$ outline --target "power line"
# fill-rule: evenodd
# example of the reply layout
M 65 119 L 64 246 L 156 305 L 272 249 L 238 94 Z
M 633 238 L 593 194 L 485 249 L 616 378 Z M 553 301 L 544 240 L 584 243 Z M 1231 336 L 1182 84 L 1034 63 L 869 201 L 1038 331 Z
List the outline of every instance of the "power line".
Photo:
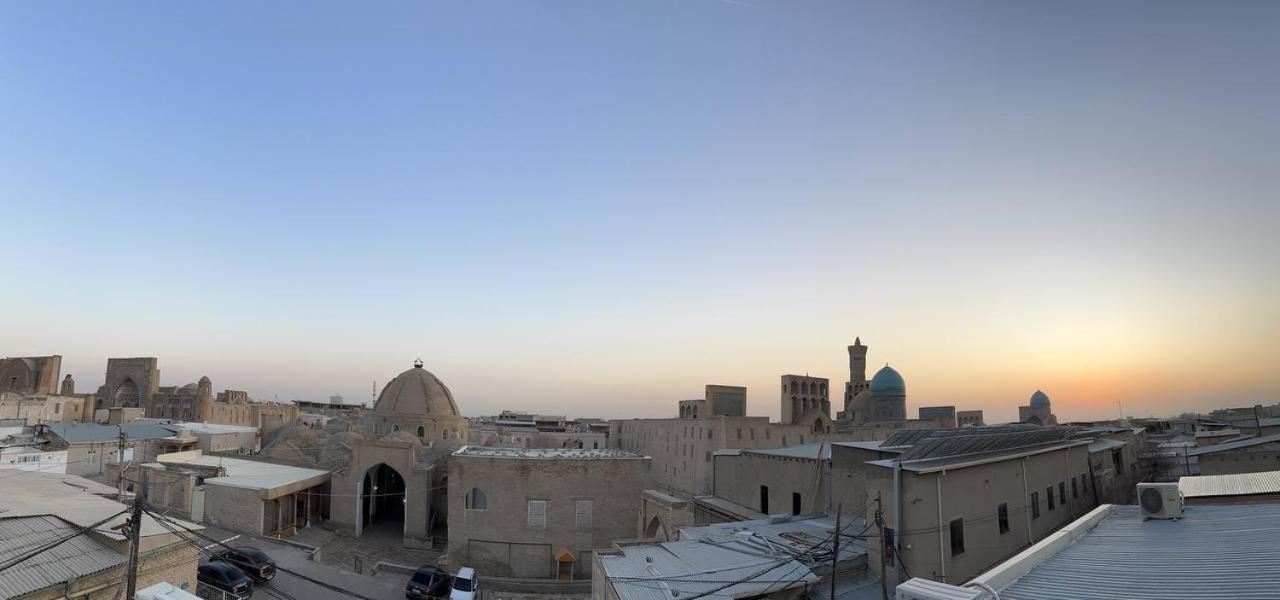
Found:
M 101 525 L 129 511 L 125 509 L 99 521 L 87 526 L 79 527 L 77 531 L 47 544 L 43 547 L 18 557 L 7 562 L 0 566 L 0 573 L 22 562 L 60 545 Z

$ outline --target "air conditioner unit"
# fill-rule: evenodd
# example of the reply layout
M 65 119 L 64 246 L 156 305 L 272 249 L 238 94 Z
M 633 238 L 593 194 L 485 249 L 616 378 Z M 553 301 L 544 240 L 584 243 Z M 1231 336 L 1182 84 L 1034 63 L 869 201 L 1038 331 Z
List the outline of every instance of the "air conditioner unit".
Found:
M 1144 518 L 1171 519 L 1181 518 L 1183 514 L 1183 499 L 1178 483 L 1139 483 L 1137 487 L 1138 501 L 1143 513 Z

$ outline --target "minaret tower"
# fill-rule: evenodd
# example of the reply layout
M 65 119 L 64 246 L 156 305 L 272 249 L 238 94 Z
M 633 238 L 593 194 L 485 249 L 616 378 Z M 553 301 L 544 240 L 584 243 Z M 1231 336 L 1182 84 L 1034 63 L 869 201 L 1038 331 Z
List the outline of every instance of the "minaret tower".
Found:
M 198 422 L 208 422 L 212 417 L 214 399 L 213 394 L 211 380 L 206 376 L 202 376 L 197 385 L 198 417 Z
M 859 393 L 866 390 L 869 385 L 866 375 L 866 356 L 868 348 L 860 343 L 860 337 L 856 337 L 853 345 L 848 346 L 850 375 L 846 387 L 844 402 L 844 410 L 848 411 L 851 402 Z

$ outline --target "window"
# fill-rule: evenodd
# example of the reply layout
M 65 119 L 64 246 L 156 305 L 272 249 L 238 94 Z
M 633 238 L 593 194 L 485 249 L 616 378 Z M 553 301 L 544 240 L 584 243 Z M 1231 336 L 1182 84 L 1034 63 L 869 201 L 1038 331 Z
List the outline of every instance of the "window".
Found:
M 1058 493 L 1059 505 L 1066 506 L 1065 482 L 1060 481 L 1058 484 Z
M 1040 517 L 1040 509 L 1038 501 L 1038 492 L 1032 492 L 1030 495 L 1030 503 L 1031 507 L 1032 519 L 1036 519 Z
M 400 429 L 398 425 L 399 424 L 394 424 L 392 428 L 393 433 L 394 432 L 398 432 Z
M 1084 493 L 1088 493 L 1088 488 L 1086 476 L 1083 474 L 1081 474 L 1080 478 L 1082 490 Z
M 474 487 L 466 494 L 465 503 L 465 508 L 472 510 L 487 510 L 487 499 L 483 491 L 478 488 Z
M 770 439 L 771 437 L 771 430 L 769 429 L 765 429 L 765 437 L 766 439 Z
M 707 439 L 710 440 L 714 440 L 714 430 L 708 428 L 707 433 Z
M 743 429 L 739 428 L 737 430 L 737 439 L 742 439 L 742 430 Z
M 422 438 L 425 436 L 425 430 L 423 426 L 419 426 L 417 429 L 417 437 Z
M 1047 507 L 1050 511 L 1054 510 L 1055 506 L 1054 495 L 1053 490 L 1053 486 L 1049 486 L 1046 490 L 1047 502 Z
M 895 552 L 894 547 L 895 539 L 894 537 L 895 533 L 893 528 L 885 527 L 883 531 L 884 538 L 883 543 L 883 561 L 886 566 L 894 566 Z
M 530 500 L 528 503 L 528 527 L 535 528 L 545 528 L 546 522 L 546 501 L 542 500 Z
M 787 445 L 787 438 L 784 434 L 781 439 L 782 439 L 782 445 L 785 446 Z
M 768 486 L 762 485 L 761 484 L 759 493 L 760 495 L 760 513 L 769 514 L 769 491 Z
M 575 500 L 575 527 L 578 529 L 592 529 L 592 516 L 593 500 Z
M 1124 472 L 1123 458 L 1121 449 L 1115 449 L 1112 453 L 1112 458 L 1115 469 L 1118 473 L 1123 474 Z
M 1003 503 L 998 506 L 997 512 L 999 528 L 999 533 L 1003 535 L 1009 533 L 1010 529 L 1008 514 L 1008 507 L 1007 503 Z
M 792 492 L 792 506 L 791 515 L 797 515 L 801 514 L 802 500 L 801 494 L 797 492 Z
M 1074 476 L 1071 481 L 1072 497 L 1074 499 L 1079 497 L 1077 480 Z
M 958 518 L 950 521 L 950 534 L 951 556 L 954 557 L 964 553 L 965 549 L 964 544 L 964 531 L 962 518 Z

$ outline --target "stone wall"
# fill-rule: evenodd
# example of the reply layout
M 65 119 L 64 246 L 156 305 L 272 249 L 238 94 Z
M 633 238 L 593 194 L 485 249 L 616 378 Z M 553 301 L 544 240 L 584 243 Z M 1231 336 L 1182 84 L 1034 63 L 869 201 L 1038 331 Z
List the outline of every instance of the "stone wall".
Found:
M 261 490 L 248 488 L 240 488 L 223 485 L 207 484 L 205 490 L 204 518 L 207 524 L 230 530 L 260 535 L 264 533 L 264 511 Z

